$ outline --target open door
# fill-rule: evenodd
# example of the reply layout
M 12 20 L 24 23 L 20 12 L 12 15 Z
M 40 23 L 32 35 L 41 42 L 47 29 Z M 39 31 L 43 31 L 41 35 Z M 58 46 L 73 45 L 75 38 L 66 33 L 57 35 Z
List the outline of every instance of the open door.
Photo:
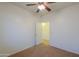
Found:
M 49 44 L 48 40 L 49 42 L 49 33 L 50 35 L 49 30 L 49 22 L 38 22 L 36 25 L 36 44 L 38 44 L 42 43 L 46 45 L 47 45 Z

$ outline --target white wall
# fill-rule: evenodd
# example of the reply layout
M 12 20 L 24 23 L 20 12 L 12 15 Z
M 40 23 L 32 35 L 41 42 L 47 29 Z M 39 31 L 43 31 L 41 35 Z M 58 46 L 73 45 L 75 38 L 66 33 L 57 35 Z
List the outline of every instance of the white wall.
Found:
M 49 19 L 51 24 L 50 29 L 51 27 L 51 34 L 50 45 L 63 49 L 69 51 L 76 53 L 78 53 L 79 55 L 79 5 L 76 5 L 72 6 L 65 8 L 61 10 L 57 10 L 51 14 L 45 17 L 48 17 L 45 19 Z
M 31 14 L 31 13 L 25 10 L 10 4 L 6 3 L 0 3 L 0 54 L 1 56 L 9 54 L 12 54 L 16 52 L 30 47 L 34 45 L 35 43 L 34 39 L 35 41 L 35 23 L 37 19 L 37 18 L 32 15 Z

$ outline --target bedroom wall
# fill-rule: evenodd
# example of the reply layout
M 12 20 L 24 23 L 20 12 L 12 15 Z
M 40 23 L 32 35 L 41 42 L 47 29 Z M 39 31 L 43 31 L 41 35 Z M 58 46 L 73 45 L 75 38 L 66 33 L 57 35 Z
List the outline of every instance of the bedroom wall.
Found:
M 50 34 L 51 36 L 50 41 L 49 41 L 51 46 L 55 46 L 55 47 L 69 51 L 76 53 L 78 53 L 79 55 L 79 5 L 74 5 L 63 9 L 54 11 L 54 12 L 49 15 L 45 17 L 45 19 L 49 19 L 51 25 L 50 26 L 50 32 L 51 30 Z
M 6 56 L 10 54 L 12 54 L 27 48 L 31 47 L 35 45 L 35 23 L 36 23 L 38 18 L 37 18 L 34 16 L 29 12 L 28 11 L 16 6 L 12 5 L 8 3 L 0 3 L 0 56 Z

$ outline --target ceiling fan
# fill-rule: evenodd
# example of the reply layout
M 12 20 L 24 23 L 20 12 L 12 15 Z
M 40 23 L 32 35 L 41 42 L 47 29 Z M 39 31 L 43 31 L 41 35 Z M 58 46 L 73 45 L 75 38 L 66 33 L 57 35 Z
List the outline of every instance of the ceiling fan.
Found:
M 42 10 L 47 10 L 49 13 L 51 10 L 51 8 L 49 8 L 48 4 L 55 3 L 57 2 L 39 2 L 37 3 L 26 4 L 26 6 L 32 6 L 37 5 L 38 6 L 36 11 L 37 13 Z

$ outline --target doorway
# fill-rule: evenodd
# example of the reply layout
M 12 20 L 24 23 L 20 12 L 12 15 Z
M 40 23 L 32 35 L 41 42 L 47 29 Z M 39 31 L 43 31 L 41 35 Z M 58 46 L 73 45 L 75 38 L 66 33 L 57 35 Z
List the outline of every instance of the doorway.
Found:
M 36 25 L 36 44 L 38 44 L 42 43 L 46 45 L 49 45 L 49 40 L 50 34 L 49 36 L 50 33 L 49 28 L 50 30 L 49 26 L 49 22 L 45 21 L 47 22 L 38 22 Z

